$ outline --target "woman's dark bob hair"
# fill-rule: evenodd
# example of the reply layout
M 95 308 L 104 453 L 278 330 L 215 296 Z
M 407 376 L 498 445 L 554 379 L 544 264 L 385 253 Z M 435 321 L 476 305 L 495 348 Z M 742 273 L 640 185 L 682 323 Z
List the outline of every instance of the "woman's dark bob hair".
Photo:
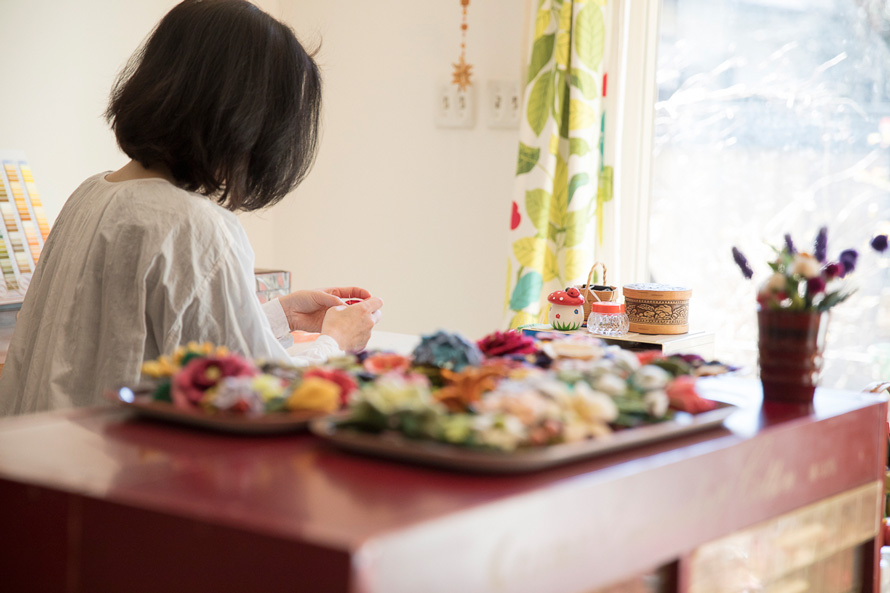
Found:
M 124 153 L 146 167 L 164 165 L 182 188 L 208 195 L 230 210 L 251 211 L 270 206 L 294 189 L 309 171 L 316 155 L 321 97 L 321 79 L 316 63 L 298 42 L 292 30 L 245 0 L 186 0 L 172 9 L 162 20 L 120 74 L 113 87 L 106 116 Z

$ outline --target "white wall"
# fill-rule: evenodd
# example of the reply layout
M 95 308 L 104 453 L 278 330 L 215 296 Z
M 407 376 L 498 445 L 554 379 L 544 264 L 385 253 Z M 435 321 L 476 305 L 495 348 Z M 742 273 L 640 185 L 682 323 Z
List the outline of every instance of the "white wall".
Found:
M 296 287 L 354 284 L 368 288 L 387 302 L 381 329 L 413 333 L 445 328 L 476 338 L 500 326 L 505 288 L 508 225 L 518 131 L 488 129 L 480 111 L 474 130 L 436 129 L 434 121 L 436 87 L 450 80 L 451 64 L 458 58 L 460 38 L 460 1 L 422 2 L 411 0 L 267 0 L 259 5 L 290 23 L 306 46 L 322 45 L 317 57 L 325 80 L 323 135 L 317 166 L 295 193 L 270 211 L 241 217 L 256 249 L 258 266 L 291 269 Z M 101 116 L 113 77 L 157 21 L 175 2 L 164 0 L 117 1 L 3 0 L 0 45 L 7 80 L 0 88 L 0 148 L 25 150 L 52 220 L 70 193 L 87 176 L 126 162 Z M 468 61 L 473 64 L 478 97 L 483 97 L 486 79 L 517 80 L 521 62 L 522 3 L 515 0 L 472 2 L 469 9 Z M 16 84 L 10 89 L 8 73 L 15 72 Z

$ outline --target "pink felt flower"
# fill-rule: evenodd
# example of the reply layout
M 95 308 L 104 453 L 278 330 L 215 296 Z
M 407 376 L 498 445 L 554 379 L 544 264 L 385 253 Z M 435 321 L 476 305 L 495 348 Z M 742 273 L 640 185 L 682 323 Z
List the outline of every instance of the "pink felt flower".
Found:
M 303 376 L 304 379 L 315 377 L 329 381 L 337 385 L 341 391 L 339 395 L 341 406 L 346 405 L 349 397 L 357 388 L 357 384 L 351 376 L 343 370 L 337 369 L 330 369 L 316 368 L 307 371 Z
M 535 343 L 533 339 L 517 331 L 513 331 L 503 332 L 497 331 L 486 336 L 476 343 L 479 348 L 486 357 L 496 357 L 498 356 L 530 354 L 536 351 Z
M 666 392 L 668 396 L 671 408 L 693 414 L 696 414 L 714 409 L 718 405 L 714 401 L 702 398 L 697 392 L 695 386 L 696 378 L 688 375 L 681 375 L 676 378 L 666 386 Z
M 175 406 L 182 408 L 193 408 L 201 403 L 207 391 L 213 388 L 225 377 L 255 376 L 260 372 L 251 362 L 238 355 L 230 354 L 223 356 L 197 357 L 191 360 L 173 376 L 171 395 Z

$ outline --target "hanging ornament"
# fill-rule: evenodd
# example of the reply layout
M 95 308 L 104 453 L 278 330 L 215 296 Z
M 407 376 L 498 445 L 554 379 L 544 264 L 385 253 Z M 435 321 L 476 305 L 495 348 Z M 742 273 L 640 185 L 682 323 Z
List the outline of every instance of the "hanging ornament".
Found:
M 462 7 L 461 40 L 461 51 L 458 63 L 453 64 L 454 70 L 452 83 L 457 85 L 461 91 L 465 91 L 473 83 L 470 81 L 472 65 L 466 62 L 466 39 L 468 26 L 467 23 L 467 11 L 470 0 L 460 0 Z

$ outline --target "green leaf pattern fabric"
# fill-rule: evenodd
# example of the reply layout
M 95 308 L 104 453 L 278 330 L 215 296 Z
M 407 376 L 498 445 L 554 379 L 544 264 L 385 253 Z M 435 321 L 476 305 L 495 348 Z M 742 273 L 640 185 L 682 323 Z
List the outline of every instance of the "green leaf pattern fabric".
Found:
M 511 254 L 508 263 L 508 283 L 505 304 L 507 322 L 511 328 L 547 319 L 547 294 L 585 281 L 594 258 L 596 202 L 598 176 L 601 108 L 601 88 L 606 26 L 605 0 L 540 0 L 538 7 L 524 99 L 517 164 L 514 202 L 519 206 L 519 224 L 510 232 Z

